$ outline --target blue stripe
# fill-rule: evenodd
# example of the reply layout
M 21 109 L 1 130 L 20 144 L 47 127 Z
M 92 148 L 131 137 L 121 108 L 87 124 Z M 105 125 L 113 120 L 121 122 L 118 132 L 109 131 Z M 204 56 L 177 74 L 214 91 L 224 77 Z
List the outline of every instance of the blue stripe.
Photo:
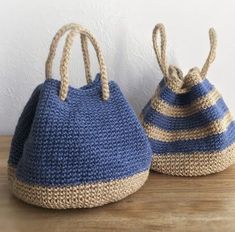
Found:
M 222 98 L 220 98 L 216 103 L 216 104 L 208 108 L 189 116 L 181 118 L 182 117 L 172 117 L 164 115 L 163 114 L 156 111 L 149 105 L 151 104 L 146 105 L 146 106 L 143 112 L 145 122 L 153 124 L 160 128 L 171 131 L 174 130 L 192 129 L 194 128 L 201 127 L 215 120 L 223 118 L 224 115 L 228 112 L 228 108 Z
M 203 139 L 191 140 L 184 141 L 166 142 L 159 141 L 157 140 L 149 139 L 152 147 L 153 152 L 158 154 L 171 153 L 181 152 L 185 153 L 192 152 L 205 152 L 220 151 L 231 145 L 235 142 L 235 124 L 233 121 L 229 126 L 226 132 L 219 134 L 210 136 Z
M 151 108 L 151 99 L 150 99 L 143 109 L 142 112 L 143 116 L 147 115 L 149 111 Z
M 160 88 L 160 98 L 167 102 L 168 104 L 173 105 L 187 105 L 198 98 L 203 96 L 205 95 L 213 89 L 214 89 L 213 85 L 206 79 L 196 85 L 191 88 L 190 92 L 181 94 L 177 94 L 170 89 L 165 83 L 164 79 L 163 78 L 159 84 Z

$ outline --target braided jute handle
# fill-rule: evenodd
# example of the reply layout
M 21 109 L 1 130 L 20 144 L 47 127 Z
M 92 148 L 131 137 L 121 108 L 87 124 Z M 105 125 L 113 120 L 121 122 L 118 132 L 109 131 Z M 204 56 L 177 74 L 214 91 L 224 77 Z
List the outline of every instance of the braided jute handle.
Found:
M 64 26 L 57 32 L 53 39 L 51 44 L 50 49 L 46 63 L 46 77 L 47 79 L 51 79 L 52 75 L 52 65 L 56 52 L 57 47 L 60 40 L 66 32 L 71 30 L 79 25 L 72 23 Z M 90 67 L 89 57 L 87 45 L 87 41 L 86 36 L 82 35 L 84 36 L 81 35 L 81 41 L 83 57 L 85 69 L 86 77 L 88 83 L 91 82 Z
M 163 24 L 157 24 L 154 29 L 152 34 L 152 38 L 154 50 L 156 55 L 159 66 L 164 76 L 164 77 L 168 77 L 168 66 L 166 54 L 166 46 L 167 42 L 166 37 L 165 28 Z M 160 34 L 160 46 L 159 48 L 158 41 L 158 34 Z
M 88 50 L 87 38 L 89 39 L 95 50 L 97 56 L 100 69 L 101 82 L 102 88 L 102 98 L 107 101 L 109 97 L 109 88 L 108 81 L 107 72 L 103 56 L 100 48 L 96 40 L 92 34 L 88 30 L 77 24 L 71 23 L 73 24 L 68 24 L 62 27 L 56 34 L 53 39 L 50 47 L 50 51 L 46 63 L 46 79 L 50 79 L 52 75 L 52 63 L 54 59 L 59 40 L 67 31 L 70 31 L 66 39 L 61 60 L 60 70 L 61 78 L 60 95 L 60 99 L 64 101 L 67 97 L 68 91 L 68 66 L 73 40 L 74 34 L 80 34 L 85 70 L 87 82 L 91 82 L 90 62 Z
M 165 28 L 163 24 L 157 24 L 154 28 L 152 35 L 153 46 L 159 66 L 164 76 L 165 77 L 169 77 L 167 58 L 166 46 L 167 42 Z M 207 73 L 211 63 L 212 64 L 215 59 L 216 56 L 217 38 L 215 30 L 211 27 L 209 31 L 210 45 L 210 49 L 209 54 L 200 72 L 201 77 L 204 78 L 207 74 Z M 160 35 L 160 46 L 158 43 L 158 35 Z

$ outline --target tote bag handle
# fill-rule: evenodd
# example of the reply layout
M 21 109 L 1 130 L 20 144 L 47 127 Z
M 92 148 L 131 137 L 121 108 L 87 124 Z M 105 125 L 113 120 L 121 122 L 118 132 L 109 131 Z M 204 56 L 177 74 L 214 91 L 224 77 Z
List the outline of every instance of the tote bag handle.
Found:
M 63 51 L 60 68 L 61 81 L 60 92 L 60 99 L 64 101 L 67 97 L 68 91 L 68 66 L 73 40 L 74 35 L 78 33 L 80 34 L 84 64 L 85 68 L 86 78 L 88 83 L 91 82 L 90 62 L 88 50 L 88 46 L 87 39 L 89 39 L 95 50 L 97 56 L 100 69 L 101 82 L 102 88 L 102 96 L 103 100 L 108 100 L 109 96 L 109 87 L 108 82 L 107 71 L 102 53 L 100 48 L 96 40 L 92 34 L 88 30 L 77 24 L 71 23 L 73 24 L 68 24 L 62 27 L 56 34 L 53 39 L 51 44 L 49 54 L 46 63 L 46 78 L 51 80 L 52 74 L 52 65 L 56 52 L 57 47 L 60 39 L 66 32 L 70 31 L 67 36 Z

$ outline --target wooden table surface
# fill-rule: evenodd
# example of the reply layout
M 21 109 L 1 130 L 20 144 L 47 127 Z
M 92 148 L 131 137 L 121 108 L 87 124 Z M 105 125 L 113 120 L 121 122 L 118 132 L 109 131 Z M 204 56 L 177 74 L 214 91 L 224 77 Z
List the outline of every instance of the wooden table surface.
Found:
M 149 178 L 145 185 L 136 193 L 119 202 L 106 205 L 106 206 L 90 209 L 53 210 L 40 208 L 26 204 L 12 196 L 8 189 L 7 170 L 7 161 L 11 137 L 3 135 L 0 139 L 0 232 L 13 232 L 17 231 L 28 232 L 41 232 L 45 231 L 52 232 L 67 231 L 71 232 L 76 231 L 182 231 L 208 231 L 235 232 L 235 165 L 221 173 L 202 177 L 190 178 L 174 177 L 155 173 L 151 173 Z

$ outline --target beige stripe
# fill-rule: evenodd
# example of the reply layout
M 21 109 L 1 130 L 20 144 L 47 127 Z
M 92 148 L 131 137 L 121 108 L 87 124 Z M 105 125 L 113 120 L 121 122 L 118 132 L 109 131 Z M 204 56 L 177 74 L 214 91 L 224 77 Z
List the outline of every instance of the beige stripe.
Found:
M 176 117 L 186 117 L 196 113 L 204 109 L 206 109 L 215 104 L 221 97 L 220 93 L 215 89 L 211 91 L 206 95 L 199 98 L 194 101 L 189 105 L 183 106 L 174 106 L 169 104 L 165 101 L 159 98 L 159 92 L 152 98 L 151 103 L 152 108 L 158 112 L 159 112 L 167 116 Z
M 186 75 L 183 80 L 178 77 L 174 78 L 173 76 L 168 77 L 170 78 L 165 78 L 166 80 L 166 85 L 174 92 L 178 94 L 182 94 L 187 93 L 191 91 L 192 87 L 200 83 L 204 80 L 200 75 L 199 71 L 196 72 L 192 70 L 190 73 L 191 74 Z
M 147 123 L 143 123 L 143 126 L 149 138 L 165 142 L 171 142 L 181 140 L 189 140 L 200 139 L 213 135 L 219 134 L 225 132 L 233 120 L 233 118 L 230 112 L 229 112 L 225 114 L 225 115 L 222 119 L 216 120 L 208 124 L 207 125 L 207 126 L 194 129 L 184 130 L 176 130 L 174 131 L 164 130 L 154 125 L 149 124 Z
M 196 152 L 188 154 L 184 153 L 166 154 L 163 155 L 155 154 L 153 156 L 151 169 L 162 173 L 171 175 L 180 176 L 196 176 L 207 175 L 213 173 L 219 172 L 224 170 L 235 162 L 235 143 L 230 146 L 222 151 L 212 152 L 210 153 Z
M 149 170 L 142 172 L 127 178 L 106 182 L 102 182 L 90 184 L 83 184 L 78 186 L 62 187 L 46 187 L 26 184 L 16 178 L 15 177 L 15 169 L 9 166 L 8 170 L 8 174 L 11 188 L 14 195 L 18 198 L 30 204 L 31 204 L 47 208 L 61 209 L 72 208 L 88 208 L 100 206 L 108 203 L 117 201 L 122 199 L 135 192 L 144 184 L 147 179 L 149 172 Z

